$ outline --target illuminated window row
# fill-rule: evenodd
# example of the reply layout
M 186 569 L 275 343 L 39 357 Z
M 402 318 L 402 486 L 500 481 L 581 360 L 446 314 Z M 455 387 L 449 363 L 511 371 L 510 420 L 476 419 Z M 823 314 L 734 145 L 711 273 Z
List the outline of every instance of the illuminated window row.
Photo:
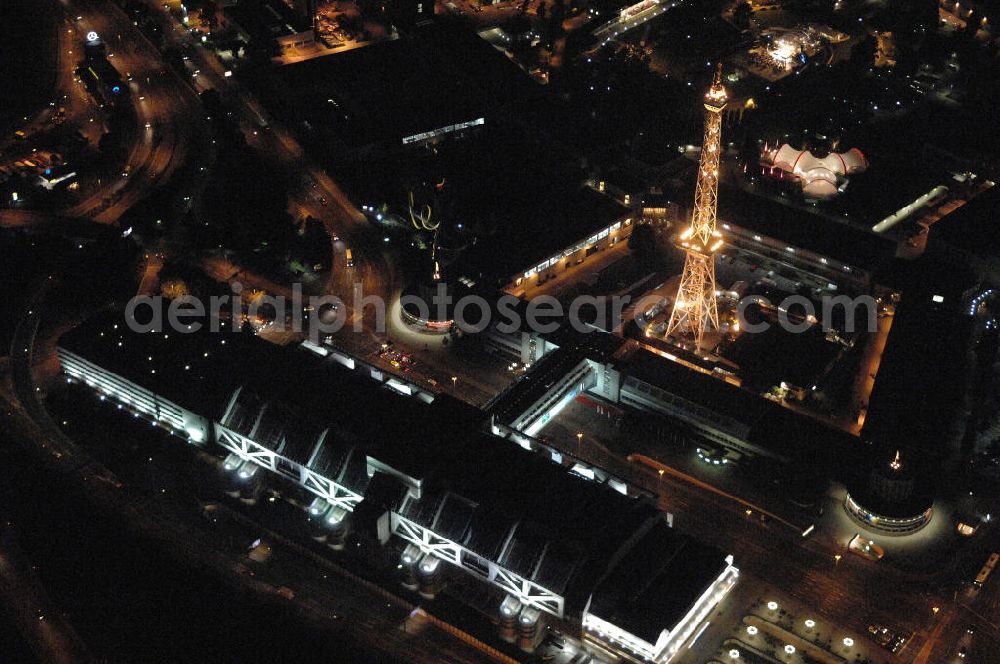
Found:
M 911 533 L 921 529 L 930 521 L 933 511 L 931 507 L 919 514 L 911 517 L 901 518 L 888 517 L 879 515 L 865 508 L 858 503 L 848 494 L 845 503 L 845 509 L 853 517 L 875 530 L 896 533 Z
M 480 117 L 474 120 L 447 126 L 433 130 L 405 137 L 402 139 L 402 143 L 406 145 L 424 141 L 458 131 L 476 126 L 480 126 L 485 124 L 485 118 Z
M 618 221 L 594 234 L 589 238 L 567 248 L 563 251 L 538 264 L 524 273 L 523 277 L 528 278 L 549 268 L 556 265 L 562 260 L 571 256 L 594 245 L 601 240 L 606 238 L 611 234 L 622 228 L 622 222 Z
M 103 370 L 75 355 L 61 350 L 60 355 L 65 373 L 83 382 L 103 395 L 108 395 L 142 413 L 150 416 L 180 430 L 184 430 L 185 422 L 182 409 L 174 404 L 161 398 L 147 390 L 113 373 Z

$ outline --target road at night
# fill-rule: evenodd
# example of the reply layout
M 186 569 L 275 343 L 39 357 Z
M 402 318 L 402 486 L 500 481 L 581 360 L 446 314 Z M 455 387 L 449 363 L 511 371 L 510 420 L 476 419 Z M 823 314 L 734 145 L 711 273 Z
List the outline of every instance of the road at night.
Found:
M 960 570 L 967 560 L 981 555 L 981 551 L 968 551 L 925 573 L 907 573 L 886 562 L 873 562 L 849 553 L 843 545 L 817 533 L 804 539 L 799 531 L 769 519 L 763 525 L 756 511 L 749 515 L 745 505 L 667 473 L 660 478 L 653 469 L 630 463 L 609 451 L 593 431 L 593 420 L 562 415 L 543 431 L 551 437 L 549 443 L 660 495 L 660 506 L 675 516 L 675 527 L 703 541 L 710 542 L 734 555 L 742 571 L 785 593 L 837 624 L 864 633 L 872 622 L 888 626 L 900 633 L 915 633 L 914 643 L 907 648 L 907 660 L 922 648 L 926 640 L 933 639 L 930 662 L 940 661 L 960 636 L 953 625 L 941 632 L 936 632 L 937 625 L 955 615 L 967 614 L 969 610 L 956 604 L 952 596 L 963 580 Z M 576 431 L 588 431 L 581 446 L 577 444 Z M 984 608 L 997 608 L 998 592 Z M 998 634 L 983 634 L 982 642 L 992 641 Z M 978 612 L 989 617 L 990 609 Z M 910 609 L 901 613 L 901 604 Z M 842 509 L 837 504 L 827 509 Z
M 64 4 L 72 26 L 73 36 L 79 43 L 73 53 L 78 53 L 82 47 L 83 35 L 91 31 L 96 32 L 106 43 L 110 61 L 125 81 L 131 74 L 130 93 L 137 123 L 126 132 L 133 142 L 126 162 L 121 165 L 121 173 L 110 182 L 104 183 L 91 195 L 68 210 L 69 216 L 86 216 L 102 223 L 113 223 L 129 208 L 144 198 L 159 184 L 163 184 L 192 155 L 198 164 L 205 165 L 204 145 L 199 145 L 205 134 L 202 128 L 204 112 L 191 89 L 163 64 L 158 53 L 119 7 L 103 0 L 72 0 Z M 63 67 L 73 69 L 79 61 L 69 54 L 61 60 Z

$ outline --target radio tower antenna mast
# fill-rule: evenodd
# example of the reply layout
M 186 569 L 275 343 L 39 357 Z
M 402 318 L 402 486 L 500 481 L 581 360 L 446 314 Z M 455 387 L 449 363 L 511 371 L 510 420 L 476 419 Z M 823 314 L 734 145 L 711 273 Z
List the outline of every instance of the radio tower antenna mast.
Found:
M 716 229 L 718 188 L 721 141 L 722 112 L 728 100 L 727 92 L 721 82 L 722 67 L 720 62 L 713 81 L 704 99 L 706 113 L 703 144 L 701 150 L 691 225 L 678 237 L 678 245 L 687 255 L 677 295 L 665 336 L 691 337 L 700 350 L 707 327 L 719 329 L 714 260 L 715 253 L 723 243 L 722 234 Z

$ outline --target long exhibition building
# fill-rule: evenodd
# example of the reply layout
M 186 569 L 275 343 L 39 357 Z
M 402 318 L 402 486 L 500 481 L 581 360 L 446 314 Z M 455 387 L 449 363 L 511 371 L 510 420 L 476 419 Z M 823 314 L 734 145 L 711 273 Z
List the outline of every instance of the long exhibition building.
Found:
M 580 635 L 596 647 L 614 650 L 628 660 L 668 662 L 690 641 L 740 575 L 731 556 L 677 533 L 654 504 L 617 486 L 571 473 L 556 454 L 530 450 L 485 432 L 485 413 L 445 395 L 430 402 L 404 394 L 373 376 L 303 348 L 273 346 L 246 332 L 135 332 L 117 315 L 105 314 L 62 336 L 58 353 L 68 381 L 84 384 L 133 415 L 220 456 L 225 487 L 250 502 L 264 482 L 305 499 L 315 537 L 336 550 L 347 541 L 369 547 L 387 568 L 398 568 L 403 585 L 431 598 L 452 580 L 458 585 L 474 578 L 485 585 L 500 636 L 530 651 L 541 641 L 547 624 Z

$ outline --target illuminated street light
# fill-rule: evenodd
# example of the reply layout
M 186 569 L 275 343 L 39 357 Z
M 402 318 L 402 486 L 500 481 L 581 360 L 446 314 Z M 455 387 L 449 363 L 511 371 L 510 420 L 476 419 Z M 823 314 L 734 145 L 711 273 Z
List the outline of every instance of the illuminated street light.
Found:
M 815 621 L 811 619 L 806 619 L 804 625 L 809 629 L 813 629 L 816 625 Z
M 845 637 L 843 640 L 844 647 L 845 646 L 849 648 L 853 647 L 854 643 L 854 640 L 850 637 Z
M 457 386 L 457 382 L 458 378 L 457 376 L 451 376 L 451 380 L 453 384 L 453 388 Z
M 729 657 L 734 660 L 739 659 L 740 655 L 740 651 L 739 650 L 734 648 L 734 649 L 729 650 Z
M 752 625 L 749 625 L 746 630 L 748 635 L 752 637 L 756 635 L 759 631 L 757 627 Z
M 791 655 L 795 653 L 796 652 L 796 648 L 792 645 L 788 644 L 784 646 L 784 650 L 786 654 Z
M 778 603 L 774 601 L 768 601 L 767 606 L 768 610 L 772 611 L 776 611 L 779 607 Z

